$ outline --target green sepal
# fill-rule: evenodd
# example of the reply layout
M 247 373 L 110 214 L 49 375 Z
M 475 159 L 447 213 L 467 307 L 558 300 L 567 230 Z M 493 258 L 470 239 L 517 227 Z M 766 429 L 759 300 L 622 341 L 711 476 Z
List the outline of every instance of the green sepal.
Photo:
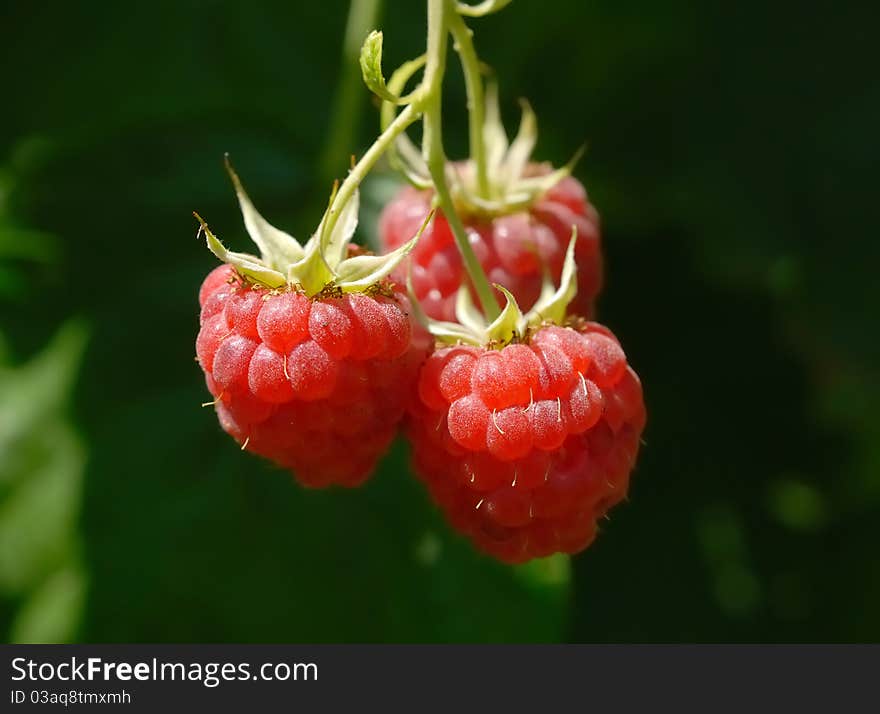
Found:
M 486 85 L 484 99 L 484 122 L 482 130 L 486 161 L 486 172 L 489 179 L 488 191 L 481 190 L 476 184 L 476 172 L 471 161 L 469 170 L 449 175 L 450 190 L 460 211 L 487 218 L 514 213 L 529 208 L 543 195 L 561 180 L 570 175 L 585 149 L 581 147 L 567 164 L 545 175 L 528 176 L 532 154 L 537 142 L 537 120 L 534 112 L 528 101 L 520 100 L 522 111 L 519 129 L 512 143 L 508 137 L 501 116 L 497 83 L 489 80 Z
M 502 292 L 506 299 L 506 303 L 500 314 L 484 331 L 488 342 L 505 344 L 516 338 L 522 338 L 524 334 L 524 322 L 523 315 L 512 293 L 499 284 L 494 284 L 495 288 Z
M 575 152 L 566 164 L 550 173 L 543 176 L 528 177 L 520 180 L 519 185 L 525 190 L 536 194 L 540 194 L 544 193 L 555 185 L 564 178 L 572 174 L 573 170 L 584 154 L 586 150 L 586 145 L 582 145 Z
M 342 262 L 336 270 L 336 277 L 334 284 L 344 292 L 357 292 L 379 282 L 389 275 L 414 248 L 421 234 L 421 230 L 418 235 L 392 252 L 384 255 L 373 255 L 354 256 Z
M 520 102 L 522 110 L 520 125 L 516 136 L 509 148 L 503 162 L 502 175 L 508 178 L 513 178 L 521 176 L 528 163 L 537 142 L 537 118 L 531 106 L 527 100 L 521 98 Z
M 434 320 L 426 315 L 423 310 L 413 288 L 411 278 L 411 271 L 407 273 L 407 289 L 410 296 L 411 308 L 414 317 L 427 331 L 439 341 L 448 344 L 464 343 L 479 346 L 483 341 L 480 334 L 458 323 Z
M 333 228 L 332 232 L 328 234 L 325 228 L 333 203 L 331 197 L 331 206 L 325 214 L 315 234 L 320 242 L 320 252 L 329 269 L 333 271 L 346 258 L 348 246 L 352 239 L 358 224 L 359 202 L 359 191 L 355 190 L 351 197 L 344 206 Z
M 515 340 L 524 338 L 526 321 L 513 296 L 508 290 L 499 285 L 495 285 L 505 296 L 506 304 L 498 318 L 488 325 L 485 318 L 474 304 L 466 286 L 461 287 L 457 296 L 456 307 L 456 317 L 462 322 L 458 323 L 433 320 L 424 314 L 412 287 L 410 276 L 408 274 L 407 285 L 411 298 L 413 315 L 438 341 L 450 344 L 464 343 L 479 346 L 503 346 Z
M 554 288 L 553 284 L 549 277 L 545 277 L 540 297 L 526 315 L 525 320 L 528 325 L 538 325 L 544 322 L 551 322 L 555 324 L 561 324 L 566 316 L 567 309 L 577 293 L 577 267 L 575 259 L 575 249 L 577 237 L 577 227 L 572 225 L 572 234 L 568 245 L 558 288 Z
M 575 258 L 577 231 L 573 225 L 558 288 L 554 286 L 549 274 L 545 275 L 540 297 L 530 311 L 524 315 L 519 307 L 513 294 L 502 285 L 494 285 L 505 297 L 505 305 L 498 317 L 490 325 L 475 304 L 470 291 L 466 285 L 462 285 L 457 293 L 455 310 L 458 323 L 435 321 L 424 314 L 412 287 L 411 275 L 407 275 L 407 285 L 411 298 L 414 316 L 433 335 L 440 341 L 453 344 L 462 343 L 484 346 L 499 347 L 526 338 L 529 329 L 548 322 L 559 325 L 563 324 L 568 307 L 577 292 L 577 268 Z
M 228 251 L 218 238 L 214 235 L 200 215 L 194 212 L 194 215 L 200 223 L 200 232 L 204 232 L 209 250 L 223 262 L 233 266 L 241 274 L 271 288 L 281 288 L 286 282 L 285 275 L 264 265 L 256 256 Z
M 257 210 L 252 203 L 231 163 L 228 154 L 224 158 L 225 166 L 235 189 L 247 232 L 259 249 L 264 262 L 272 268 L 283 271 L 286 266 L 301 259 L 304 253 L 303 248 L 294 237 L 272 226 Z
M 317 229 L 305 246 L 301 246 L 289 235 L 273 227 L 258 213 L 244 190 L 240 181 L 227 158 L 227 168 L 236 190 L 248 232 L 261 250 L 262 257 L 229 251 L 210 230 L 205 222 L 198 214 L 194 214 L 200 223 L 200 230 L 205 232 L 208 247 L 220 260 L 233 266 L 248 279 L 274 289 L 289 285 L 297 286 L 311 297 L 329 286 L 348 292 L 364 292 L 387 277 L 412 250 L 434 213 L 430 213 L 414 238 L 388 255 L 348 257 L 348 249 L 358 224 L 359 192 L 355 188 L 335 218 L 332 229 L 328 229 L 337 194 L 338 184 L 334 186 L 327 209 Z
M 483 137 L 485 145 L 488 175 L 494 178 L 500 176 L 505 157 L 509 147 L 509 141 L 501 117 L 499 103 L 499 93 L 497 83 L 493 81 L 488 81 L 485 92 L 485 121 L 483 129 Z
M 392 162 L 398 170 L 402 172 L 407 181 L 416 188 L 424 190 L 433 186 L 429 171 L 420 151 L 408 136 L 401 134 L 394 143 L 394 153 L 389 155 Z
M 477 333 L 482 333 L 486 327 L 486 321 L 483 314 L 476 305 L 473 299 L 470 287 L 466 284 L 462 284 L 459 289 L 456 296 L 455 314 L 458 321 L 465 327 Z
M 299 285 L 309 296 L 318 293 L 327 285 L 333 282 L 334 275 L 323 256 L 320 249 L 320 243 L 317 232 L 306 244 L 304 257 L 299 261 L 289 266 L 287 273 L 286 280 L 290 285 Z
M 475 337 L 473 333 L 457 323 L 441 321 L 433 321 L 425 325 L 430 334 L 435 337 L 439 341 L 448 344 L 468 344 L 480 347 L 483 343 L 479 338 Z M 414 312 L 416 318 L 419 319 L 419 314 Z M 426 317 L 422 312 L 422 318 Z
M 359 194 L 357 189 L 343 208 L 331 232 L 326 231 L 327 219 L 331 209 L 329 206 L 316 231 L 306 244 L 303 258 L 288 267 L 287 277 L 288 283 L 300 285 L 307 294 L 311 295 L 321 291 L 327 284 L 337 284 L 337 271 L 347 254 L 348 246 L 352 239 L 358 223 Z M 330 202 L 331 208 L 336 192 L 335 186 Z

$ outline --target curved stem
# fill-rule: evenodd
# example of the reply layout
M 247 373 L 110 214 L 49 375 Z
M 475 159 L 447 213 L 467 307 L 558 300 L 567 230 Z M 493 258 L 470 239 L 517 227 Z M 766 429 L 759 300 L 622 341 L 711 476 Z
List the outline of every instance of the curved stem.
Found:
M 428 29 L 427 60 L 421 95 L 417 103 L 423 107 L 423 152 L 431 174 L 440 207 L 449 224 L 468 275 L 480 301 L 487 320 L 491 322 L 500 314 L 500 309 L 491 286 L 470 244 L 462 222 L 455 209 L 446 179 L 446 167 L 447 161 L 442 140 L 442 83 L 445 70 L 449 24 L 456 12 L 453 0 L 428 0 Z
M 482 305 L 485 316 L 491 323 L 501 312 L 491 286 L 470 244 L 463 224 L 455 209 L 445 172 L 447 161 L 442 140 L 442 84 L 445 71 L 448 39 L 450 24 L 457 16 L 453 0 L 428 0 L 428 32 L 425 70 L 423 79 L 413 96 L 413 100 L 387 127 L 351 170 L 334 197 L 325 217 L 323 235 L 331 235 L 342 211 L 362 181 L 378 160 L 402 133 L 421 116 L 423 120 L 423 153 L 433 180 L 439 205 L 448 222 L 468 275 Z
M 479 61 L 472 39 L 472 32 L 458 12 L 451 12 L 449 25 L 454 41 L 454 47 L 459 56 L 465 80 L 468 102 L 469 134 L 470 152 L 476 168 L 477 189 L 481 198 L 488 198 L 490 193 L 483 129 L 485 121 L 485 108 L 483 86 Z
M 420 112 L 416 102 L 406 107 L 382 133 L 351 170 L 336 194 L 327 212 L 324 230 L 327 234 L 331 234 L 343 209 L 363 180 L 378 160 L 400 134 L 420 117 Z

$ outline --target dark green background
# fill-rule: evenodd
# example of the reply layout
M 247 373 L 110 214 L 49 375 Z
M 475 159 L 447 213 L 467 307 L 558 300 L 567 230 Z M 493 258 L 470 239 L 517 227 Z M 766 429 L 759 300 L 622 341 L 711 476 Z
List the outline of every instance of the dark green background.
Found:
M 352 138 L 326 157 L 347 2 L 30 2 L 0 5 L 3 80 L 0 141 L 0 631 L 16 640 L 157 641 L 677 641 L 880 640 L 880 457 L 877 220 L 880 106 L 874 17 L 856 3 L 729 3 L 518 0 L 496 17 L 474 22 L 480 54 L 500 75 L 506 119 L 514 126 L 517 96 L 529 96 L 541 120 L 538 157 L 560 163 L 585 139 L 590 149 L 576 171 L 601 213 L 608 277 L 600 317 L 618 333 L 646 388 L 650 423 L 628 503 L 614 511 L 596 545 L 573 560 L 569 581 L 564 560 L 516 571 L 480 558 L 446 529 L 407 470 L 400 445 L 368 488 L 353 492 L 303 492 L 277 471 L 238 451 L 200 404 L 207 395 L 193 357 L 199 281 L 216 261 L 195 238 L 194 208 L 235 248 L 245 248 L 245 235 L 220 159 L 229 150 L 261 211 L 302 239 L 315 228 L 333 176 L 345 174 L 348 153 L 364 150 L 377 130 L 377 116 L 364 88 L 350 96 L 361 113 Z M 419 1 L 389 0 L 379 24 L 386 32 L 386 67 L 422 52 L 424 9 Z M 453 69 L 448 93 L 447 144 L 456 156 L 466 147 L 461 81 Z M 365 236 L 388 182 L 383 179 L 366 190 Z

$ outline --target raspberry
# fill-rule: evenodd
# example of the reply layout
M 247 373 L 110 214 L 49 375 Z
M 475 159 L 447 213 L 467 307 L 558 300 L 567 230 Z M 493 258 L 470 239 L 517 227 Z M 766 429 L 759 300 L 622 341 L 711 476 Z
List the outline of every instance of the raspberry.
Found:
M 575 553 L 587 547 L 596 535 L 598 519 L 625 496 L 646 418 L 640 382 L 613 335 L 599 324 L 581 321 L 574 327 L 542 326 L 528 336 L 527 343 L 511 344 L 497 350 L 467 346 L 442 347 L 433 353 L 420 370 L 416 404 L 412 407 L 408 427 L 412 444 L 414 468 L 453 527 L 472 540 L 479 549 L 505 562 L 515 563 L 560 552 Z
M 246 280 L 225 264 L 210 273 L 200 289 L 201 327 L 196 343 L 198 360 L 206 376 L 221 426 L 246 449 L 291 470 L 299 482 L 310 487 L 361 485 L 392 440 L 408 403 L 422 355 L 411 347 L 407 297 L 399 292 L 390 297 L 351 293 L 338 297 L 307 296 L 293 289 L 273 290 Z
M 575 255 L 579 270 L 577 296 L 570 306 L 570 314 L 592 315 L 594 301 L 602 286 L 602 261 L 599 245 L 599 217 L 581 184 L 573 177 L 566 177 L 553 186 L 527 209 L 489 219 L 463 216 L 469 241 L 490 282 L 503 285 L 513 293 L 524 312 L 530 309 L 540 294 L 544 266 L 548 267 L 554 283 L 558 283 L 573 225 L 577 227 L 578 235 Z M 463 265 L 448 224 L 442 212 L 438 211 L 410 257 L 414 291 L 427 315 L 439 320 L 454 320 L 455 295 L 464 278 Z M 383 210 L 378 228 L 384 250 L 392 250 L 407 241 L 421 225 L 431 209 L 432 193 L 405 186 Z M 401 283 L 405 280 L 406 266 L 394 274 Z M 531 165 L 532 173 L 547 173 L 547 168 Z
M 351 244 L 357 224 L 359 200 L 357 190 L 335 192 L 318 228 L 304 245 L 260 216 L 227 159 L 227 169 L 236 192 L 247 232 L 259 250 L 259 256 L 229 251 L 198 214 L 194 214 L 210 251 L 224 263 L 206 277 L 199 291 L 200 327 L 195 349 L 222 428 L 246 449 L 293 471 L 296 478 L 306 487 L 355 486 L 365 481 L 392 440 L 410 402 L 418 370 L 427 353 L 427 330 L 414 337 L 409 300 L 388 277 L 413 248 L 419 235 L 388 255 L 373 256 Z

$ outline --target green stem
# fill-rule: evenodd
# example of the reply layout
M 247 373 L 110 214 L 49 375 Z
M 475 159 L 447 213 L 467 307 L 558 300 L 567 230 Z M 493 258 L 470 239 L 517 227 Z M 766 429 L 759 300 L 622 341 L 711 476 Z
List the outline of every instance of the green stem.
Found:
M 473 33 L 458 12 L 451 12 L 449 27 L 454 40 L 454 47 L 459 56 L 465 80 L 468 105 L 470 153 L 476 168 L 477 187 L 478 193 L 482 198 L 489 198 L 490 194 L 485 146 L 483 134 L 485 119 L 485 104 L 482 79 L 479 60 L 475 50 L 472 38 Z
M 424 76 L 411 102 L 387 127 L 351 170 L 334 197 L 325 217 L 324 235 L 331 235 L 342 211 L 362 181 L 378 160 L 400 135 L 419 118 L 423 117 L 423 151 L 435 188 L 438 202 L 449 224 L 466 270 L 483 308 L 486 317 L 491 323 L 501 312 L 492 288 L 469 242 L 464 226 L 455 209 L 445 173 L 447 162 L 442 140 L 442 86 L 445 70 L 450 23 L 457 17 L 454 0 L 428 0 L 428 31 L 426 61 Z
M 331 234 L 343 209 L 363 180 L 378 160 L 400 134 L 420 117 L 419 109 L 415 102 L 406 107 L 382 133 L 351 170 L 337 192 L 327 212 L 324 230 L 326 235 Z
M 427 60 L 421 94 L 415 103 L 423 109 L 423 150 L 434 184 L 439 204 L 449 224 L 467 272 L 483 308 L 484 315 L 491 323 L 500 313 L 500 309 L 491 286 L 470 244 L 462 222 L 455 209 L 445 175 L 447 161 L 442 140 L 442 83 L 445 70 L 449 24 L 456 13 L 453 0 L 428 0 L 428 27 Z

